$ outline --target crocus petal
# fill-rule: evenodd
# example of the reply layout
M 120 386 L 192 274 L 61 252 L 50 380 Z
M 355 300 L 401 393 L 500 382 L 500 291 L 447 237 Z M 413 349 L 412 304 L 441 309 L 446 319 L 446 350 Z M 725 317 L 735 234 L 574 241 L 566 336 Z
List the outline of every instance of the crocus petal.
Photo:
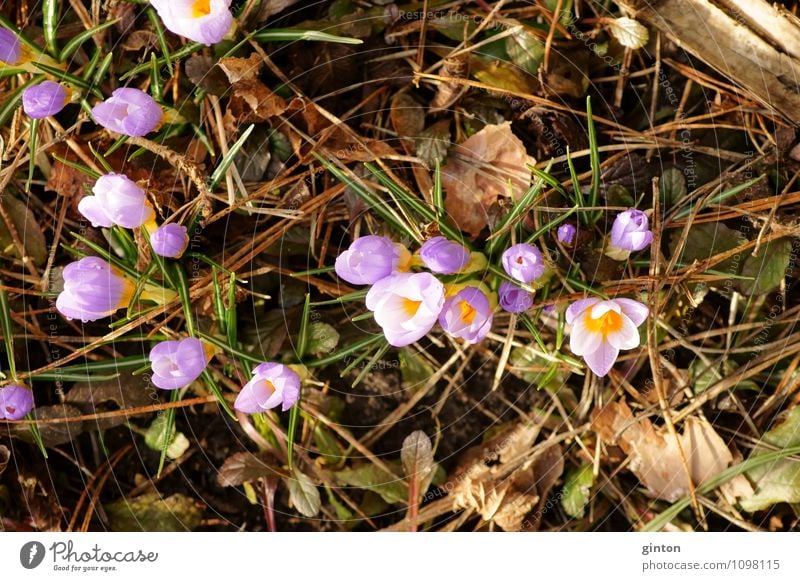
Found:
M 619 349 L 606 342 L 602 342 L 598 349 L 592 352 L 583 355 L 585 361 L 589 368 L 599 377 L 603 377 L 608 374 L 619 354 Z
M 110 228 L 115 224 L 105 212 L 96 196 L 86 196 L 79 201 L 78 208 L 79 212 L 87 219 L 89 220 L 93 227 L 97 228 L 101 227 Z
M 617 331 L 608 334 L 606 338 L 609 343 L 617 349 L 626 350 L 634 349 L 640 345 L 640 336 L 637 327 L 624 313 L 621 318 L 622 322 L 622 327 Z
M 647 306 L 635 300 L 624 298 L 616 298 L 615 301 L 620 307 L 622 311 L 632 322 L 637 327 L 646 321 L 649 314 L 649 310 Z
M 588 297 L 590 298 L 580 299 L 571 304 L 566 311 L 566 323 L 571 324 L 588 308 L 600 302 L 600 299 L 595 297 Z
M 21 385 L 11 384 L 4 387 L 0 388 L 0 419 L 13 421 L 22 419 L 26 415 L 34 408 L 34 400 L 32 391 L 28 388 Z
M 602 335 L 591 331 L 587 328 L 585 323 L 586 315 L 576 318 L 573 324 L 570 334 L 570 349 L 577 355 L 582 356 L 598 349 L 603 340 Z

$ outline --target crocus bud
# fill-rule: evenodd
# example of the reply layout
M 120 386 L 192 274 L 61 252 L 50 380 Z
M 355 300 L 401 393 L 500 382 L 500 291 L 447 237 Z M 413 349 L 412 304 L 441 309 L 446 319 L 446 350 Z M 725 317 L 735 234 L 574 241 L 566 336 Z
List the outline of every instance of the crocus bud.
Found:
M 56 307 L 66 318 L 79 319 L 84 322 L 93 321 L 109 316 L 121 308 L 127 308 L 136 286 L 120 272 L 100 257 L 89 256 L 67 265 L 63 270 L 64 290 L 57 296 Z
M 616 249 L 626 251 L 638 251 L 643 249 L 650 245 L 653 239 L 653 235 L 649 227 L 649 221 L 647 215 L 642 211 L 634 209 L 630 209 L 617 215 L 613 224 L 610 235 L 610 245 Z
M 512 313 L 519 313 L 527 310 L 533 305 L 533 297 L 531 293 L 510 282 L 506 281 L 501 284 L 498 290 L 499 300 L 500 306 L 506 311 Z
M 557 231 L 557 235 L 558 241 L 567 246 L 571 246 L 573 244 L 577 231 L 575 226 L 568 223 L 560 225 Z
M 444 285 L 430 273 L 400 273 L 383 278 L 370 288 L 366 297 L 366 307 L 374 313 L 374 319 L 382 329 L 387 340 L 392 346 L 401 347 L 413 343 L 429 332 L 436 322 L 444 304 L 445 297 Z
M 79 202 L 78 209 L 95 227 L 109 227 L 116 225 L 126 228 L 137 228 L 154 219 L 155 213 L 146 196 L 145 191 L 129 178 L 123 174 L 110 173 L 100 177 L 92 188 L 93 196 L 86 196 Z
M 157 11 L 167 29 L 176 34 L 197 42 L 210 45 L 220 42 L 231 27 L 234 18 L 230 10 L 231 0 L 151 0 L 151 3 Z
M 23 92 L 22 99 L 24 112 L 30 117 L 34 119 L 41 119 L 58 114 L 64 108 L 68 102 L 69 94 L 66 88 L 59 83 L 46 80 L 36 85 L 30 86 Z
M 511 278 L 527 284 L 541 277 L 545 271 L 545 264 L 541 252 L 535 247 L 526 243 L 521 243 L 508 248 L 502 255 L 501 260 L 504 270 Z
M 410 254 L 407 249 L 383 236 L 369 235 L 355 240 L 346 251 L 342 252 L 337 258 L 335 264 L 335 271 L 340 278 L 352 284 L 373 284 L 395 272 L 408 270 L 410 265 Z
M 24 51 L 20 41 L 16 34 L 6 28 L 0 27 L 0 62 L 8 66 L 12 66 L 20 64 L 21 60 L 23 59 Z
M 0 419 L 9 420 L 20 420 L 34 408 L 34 400 L 32 391 L 28 388 L 24 386 L 16 384 L 11 384 L 4 387 L 0 388 Z
M 470 262 L 471 257 L 470 253 L 463 245 L 449 240 L 443 236 L 438 236 L 424 242 L 419 252 L 419 256 L 424 265 L 433 272 L 446 275 L 458 273 L 467 267 Z
M 487 296 L 475 287 L 465 287 L 454 296 L 446 300 L 438 319 L 440 326 L 449 334 L 457 338 L 463 339 L 468 343 L 478 343 L 483 340 L 491 328 L 493 316 Z
M 157 228 L 153 233 L 150 238 L 151 245 L 155 253 L 160 256 L 170 258 L 180 258 L 183 254 L 188 246 L 189 240 L 186 227 L 176 223 L 168 223 Z
M 152 383 L 160 389 L 169 390 L 179 389 L 187 386 L 199 378 L 213 355 L 212 349 L 206 350 L 202 342 L 195 338 L 185 338 L 180 340 L 168 341 L 162 341 L 152 348 L 149 355 L 152 371 Z
M 234 402 L 234 408 L 241 412 L 250 414 L 263 412 L 276 407 L 281 406 L 282 411 L 286 411 L 296 404 L 300 395 L 301 381 L 299 375 L 290 368 L 279 363 L 267 362 L 260 364 L 253 369 L 253 378 L 245 384 Z
M 112 96 L 104 101 L 97 104 L 92 110 L 92 115 L 97 122 L 106 129 L 128 136 L 144 136 L 157 128 L 162 121 L 164 114 L 161 108 L 150 95 L 136 88 L 120 88 L 113 91 Z

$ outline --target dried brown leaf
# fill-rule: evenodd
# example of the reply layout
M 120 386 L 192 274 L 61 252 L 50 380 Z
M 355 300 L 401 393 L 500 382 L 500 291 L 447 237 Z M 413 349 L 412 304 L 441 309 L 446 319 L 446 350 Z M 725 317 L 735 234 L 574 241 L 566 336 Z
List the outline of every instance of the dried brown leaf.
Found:
M 512 133 L 510 122 L 497 125 L 488 125 L 459 145 L 452 147 L 446 164 L 442 169 L 442 184 L 446 193 L 445 206 L 450 217 L 460 228 L 475 237 L 488 224 L 488 208 L 500 198 L 509 196 L 517 200 L 530 188 L 531 175 L 526 165 L 535 164 L 535 160 L 528 155 L 522 141 Z
M 273 454 L 266 452 L 262 452 L 258 454 L 253 454 L 249 452 L 239 452 L 226 459 L 217 476 L 218 483 L 224 487 L 240 485 L 245 482 L 255 480 L 262 477 L 286 476 L 285 472 L 277 467 L 281 464 Z
M 690 494 L 689 476 L 696 487 L 722 472 L 733 460 L 732 454 L 722 439 L 707 421 L 692 417 L 685 419 L 683 432 L 677 439 L 668 434 L 665 428 L 656 429 L 648 418 L 636 419 L 625 402 L 612 402 L 593 414 L 593 428 L 605 439 L 612 442 L 617 440 L 622 449 L 630 458 L 630 469 L 648 489 L 652 496 L 669 501 L 673 501 Z M 682 459 L 681 450 L 686 461 L 685 466 Z
M 450 81 L 442 81 L 438 86 L 436 94 L 430 104 L 430 113 L 443 111 L 453 106 L 468 88 L 467 84 Z M 461 79 L 467 78 L 469 74 L 469 61 L 465 55 L 458 57 L 453 57 L 444 59 L 440 76 L 446 78 Z

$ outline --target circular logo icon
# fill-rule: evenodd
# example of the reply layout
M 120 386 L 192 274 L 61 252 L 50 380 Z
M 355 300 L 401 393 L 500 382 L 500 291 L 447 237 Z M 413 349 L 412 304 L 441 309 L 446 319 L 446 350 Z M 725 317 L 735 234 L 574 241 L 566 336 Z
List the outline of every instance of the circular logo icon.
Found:
M 43 544 L 37 541 L 32 541 L 24 544 L 20 551 L 20 561 L 23 567 L 27 569 L 33 569 L 39 566 L 42 562 L 45 556 L 45 548 Z

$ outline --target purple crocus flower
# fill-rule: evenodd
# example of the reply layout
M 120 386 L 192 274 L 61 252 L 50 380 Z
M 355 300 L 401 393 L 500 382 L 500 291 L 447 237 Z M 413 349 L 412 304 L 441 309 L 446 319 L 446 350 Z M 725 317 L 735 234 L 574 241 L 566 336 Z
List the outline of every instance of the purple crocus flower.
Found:
M 113 91 L 112 96 L 94 106 L 92 114 L 97 123 L 107 129 L 124 135 L 141 137 L 156 129 L 162 121 L 164 115 L 161 108 L 150 95 L 136 88 L 120 88 Z
M 63 270 L 64 290 L 57 296 L 56 307 L 68 319 L 79 319 L 84 322 L 93 321 L 109 316 L 119 309 L 128 306 L 136 286 L 114 267 L 99 257 L 89 256 L 67 265 Z
M 172 222 L 161 226 L 151 235 L 150 240 L 153 250 L 159 256 L 170 258 L 180 258 L 183 254 L 188 246 L 189 240 L 186 227 L 177 223 Z
M 0 27 L 0 62 L 10 66 L 19 64 L 23 56 L 23 49 L 20 41 L 16 34 L 6 28 Z
M 450 298 L 446 300 L 438 319 L 440 326 L 449 334 L 455 337 L 463 339 L 468 343 L 478 343 L 483 340 L 491 328 L 493 316 L 488 297 L 476 287 L 466 287 Z
M 296 404 L 300 395 L 301 380 L 298 374 L 290 368 L 280 363 L 266 362 L 260 364 L 253 369 L 253 378 L 245 384 L 234 402 L 234 408 L 241 412 L 250 414 L 263 412 L 281 405 L 282 411 L 286 411 Z
M 463 245 L 449 240 L 443 236 L 438 236 L 424 242 L 419 252 L 420 258 L 426 267 L 433 272 L 446 275 L 458 273 L 464 269 L 470 262 L 471 254 Z
M 231 0 L 151 0 L 151 3 L 157 11 L 167 29 L 176 34 L 207 45 L 211 45 L 220 42 L 231 27 L 234 18 L 230 10 Z
M 569 223 L 565 223 L 560 226 L 557 231 L 557 235 L 558 241 L 567 246 L 571 246 L 573 244 L 577 231 L 575 226 Z
M 653 239 L 653 235 L 649 227 L 649 221 L 647 216 L 644 212 L 634 209 L 630 209 L 617 215 L 612 227 L 610 237 L 610 242 L 611 246 L 619 250 L 638 251 L 643 249 L 650 245 Z
M 369 235 L 355 239 L 349 248 L 338 256 L 335 262 L 335 271 L 340 278 L 352 284 L 373 284 L 397 271 L 407 271 L 410 266 L 410 254 L 407 249 L 383 236 Z
M 123 174 L 110 173 L 102 176 L 97 180 L 92 190 L 94 195 L 85 197 L 79 202 L 78 209 L 95 227 L 104 227 L 109 228 L 116 225 L 126 228 L 137 228 L 154 219 L 155 213 L 147 198 L 145 191 L 129 178 Z
M 67 104 L 69 95 L 67 89 L 59 83 L 47 80 L 36 85 L 30 86 L 23 92 L 22 99 L 24 112 L 30 117 L 34 119 L 41 119 L 58 114 Z
M 211 358 L 213 352 L 205 349 L 203 343 L 198 339 L 189 337 L 180 340 L 162 341 L 152 348 L 149 355 L 152 371 L 152 383 L 160 389 L 169 390 L 179 389 L 188 386 L 202 374 Z
M 443 284 L 430 273 L 401 273 L 382 278 L 368 292 L 366 298 L 366 307 L 373 312 L 375 320 L 382 329 L 387 340 L 392 346 L 401 347 L 415 342 L 429 332 L 436 322 L 441 311 L 445 300 L 445 293 Z
M 638 328 L 646 319 L 650 310 L 643 304 L 630 299 L 620 298 L 605 300 L 597 298 L 587 298 L 578 300 L 569 306 L 566 312 L 566 323 L 571 325 L 570 336 L 570 348 L 575 354 L 583 357 L 588 367 L 599 377 L 607 375 L 616 360 L 621 349 L 628 350 L 638 347 L 640 343 Z
M 29 388 L 16 384 L 11 384 L 4 387 L 0 388 L 0 419 L 9 420 L 20 420 L 34 408 L 34 400 L 32 392 Z
M 533 297 L 531 293 L 519 287 L 513 283 L 506 281 L 501 284 L 498 290 L 499 305 L 506 311 L 512 313 L 519 313 L 527 310 L 533 305 Z
M 526 243 L 519 243 L 507 249 L 502 255 L 501 260 L 504 269 L 508 275 L 514 279 L 527 284 L 541 277 L 545 270 L 545 264 L 541 253 L 538 248 Z

